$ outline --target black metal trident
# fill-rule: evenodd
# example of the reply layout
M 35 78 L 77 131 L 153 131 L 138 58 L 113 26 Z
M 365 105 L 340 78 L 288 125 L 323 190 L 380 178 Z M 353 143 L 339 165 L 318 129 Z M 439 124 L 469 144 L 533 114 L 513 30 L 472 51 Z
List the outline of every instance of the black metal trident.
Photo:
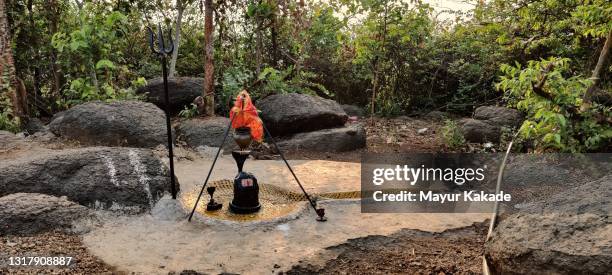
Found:
M 167 39 L 170 45 L 167 48 L 164 41 L 164 37 L 161 25 L 158 25 L 158 32 L 157 41 L 158 47 L 156 50 L 154 43 L 155 37 L 153 30 L 149 27 L 147 27 L 149 38 L 149 44 L 152 51 L 155 54 L 160 58 L 162 66 L 163 81 L 165 96 L 165 111 L 167 131 L 170 169 L 171 185 L 171 190 L 173 199 L 176 199 L 176 193 L 174 168 L 173 157 L 172 133 L 171 126 L 169 108 L 169 98 L 167 74 L 166 64 L 167 56 L 171 54 L 174 50 L 174 44 L 171 31 L 169 31 L 169 35 Z

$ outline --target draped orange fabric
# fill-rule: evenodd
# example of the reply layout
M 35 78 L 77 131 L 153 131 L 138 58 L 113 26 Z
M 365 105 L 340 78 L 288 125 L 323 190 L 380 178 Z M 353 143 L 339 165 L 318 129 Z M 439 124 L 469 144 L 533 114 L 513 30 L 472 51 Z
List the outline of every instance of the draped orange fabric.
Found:
M 256 107 L 252 103 L 250 96 L 246 90 L 242 90 L 237 96 L 233 107 L 230 112 L 230 119 L 232 119 L 232 128 L 236 129 L 240 127 L 249 127 L 251 131 L 251 135 L 254 140 L 258 142 L 261 142 L 263 138 L 263 125 L 261 120 L 258 115 Z

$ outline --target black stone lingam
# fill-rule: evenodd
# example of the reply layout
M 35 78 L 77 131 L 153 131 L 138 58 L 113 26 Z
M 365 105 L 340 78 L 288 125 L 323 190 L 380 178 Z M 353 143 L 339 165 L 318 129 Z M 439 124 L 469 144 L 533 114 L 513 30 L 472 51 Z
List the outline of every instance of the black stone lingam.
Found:
M 252 140 L 250 132 L 250 128 L 246 127 L 235 128 L 233 138 L 240 148 L 240 150 L 232 151 L 232 155 L 236 162 L 238 170 L 238 173 L 235 178 L 233 187 L 234 195 L 232 202 L 230 204 L 230 210 L 235 213 L 240 214 L 245 214 L 257 212 L 261 207 L 259 200 L 259 188 L 256 177 L 253 174 L 243 171 L 243 166 L 250 153 L 247 147 L 251 144 Z

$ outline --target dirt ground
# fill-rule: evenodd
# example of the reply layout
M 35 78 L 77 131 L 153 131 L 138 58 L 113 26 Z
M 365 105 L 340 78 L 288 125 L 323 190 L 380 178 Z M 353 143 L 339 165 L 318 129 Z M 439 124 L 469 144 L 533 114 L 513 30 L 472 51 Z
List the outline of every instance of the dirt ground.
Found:
M 110 266 L 91 254 L 83 244 L 80 236 L 56 232 L 50 232 L 29 236 L 0 236 L 0 274 L 117 274 L 113 267 Z M 8 267 L 9 261 L 8 257 L 28 257 L 31 256 L 61 256 L 74 258 L 74 263 L 65 268 L 27 267 L 20 268 Z
M 292 268 L 285 274 L 480 274 L 482 270 L 482 256 L 488 221 L 463 228 L 447 230 L 441 233 L 433 233 L 416 230 L 402 230 L 389 236 L 369 236 L 350 240 L 343 244 L 326 249 L 338 254 L 336 258 L 327 261 L 322 265 L 315 265 L 305 262 Z

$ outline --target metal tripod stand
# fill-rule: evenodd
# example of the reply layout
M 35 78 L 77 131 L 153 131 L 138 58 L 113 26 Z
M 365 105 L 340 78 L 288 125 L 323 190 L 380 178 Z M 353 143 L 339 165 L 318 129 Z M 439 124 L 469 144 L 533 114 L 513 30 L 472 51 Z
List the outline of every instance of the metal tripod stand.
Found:
M 268 130 L 266 126 L 262 123 L 264 129 L 266 133 L 270 138 L 276 149 L 279 153 L 282 159 L 291 173 L 310 204 L 317 214 L 317 221 L 326 221 L 325 212 L 324 208 L 317 208 L 316 203 L 309 195 L 306 191 L 283 154 L 276 142 Z M 204 191 L 209 180 L 210 176 L 229 133 L 233 120 L 232 118 L 229 123 L 225 131 L 220 145 L 217 151 L 206 178 L 197 199 L 189 216 L 188 220 L 191 221 L 200 199 Z

